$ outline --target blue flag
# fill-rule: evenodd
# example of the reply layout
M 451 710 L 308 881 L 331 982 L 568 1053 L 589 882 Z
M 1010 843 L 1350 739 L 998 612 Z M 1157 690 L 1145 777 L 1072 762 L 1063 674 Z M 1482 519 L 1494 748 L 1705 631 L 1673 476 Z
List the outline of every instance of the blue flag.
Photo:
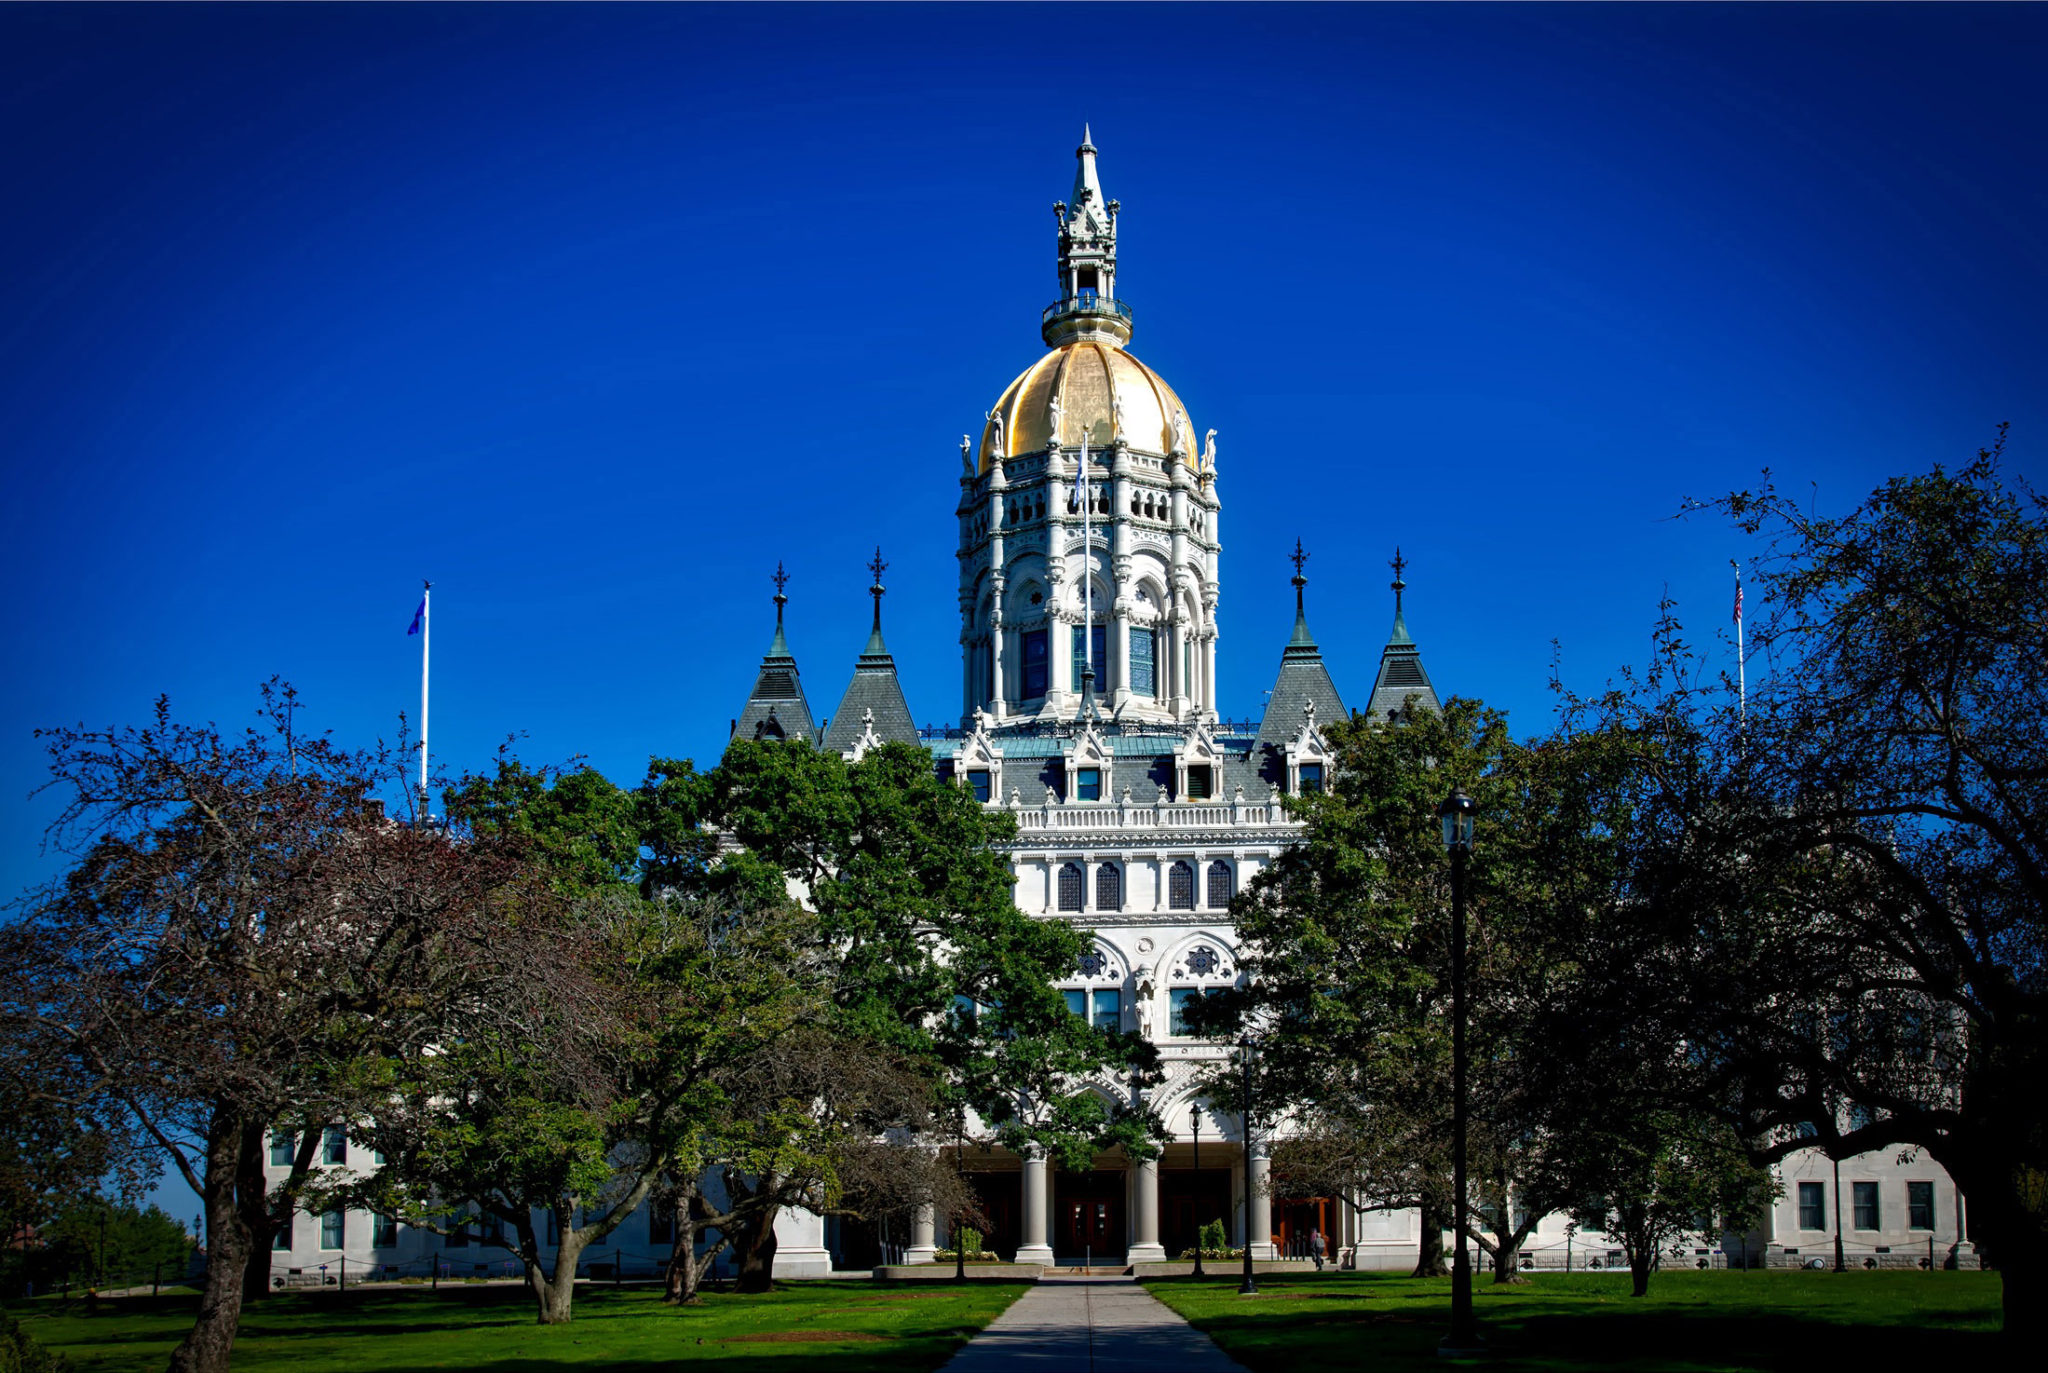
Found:
M 407 632 L 408 636 L 418 634 L 421 629 L 426 605 L 426 601 L 424 597 L 416 610 Z

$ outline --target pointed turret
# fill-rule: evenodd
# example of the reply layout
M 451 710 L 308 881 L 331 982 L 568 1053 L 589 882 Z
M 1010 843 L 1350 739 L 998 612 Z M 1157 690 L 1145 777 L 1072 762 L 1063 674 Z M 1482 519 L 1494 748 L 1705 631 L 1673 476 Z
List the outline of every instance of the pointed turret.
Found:
M 1122 347 L 1131 337 L 1131 311 L 1116 295 L 1116 242 L 1119 202 L 1103 198 L 1096 162 L 1096 149 L 1084 125 L 1084 138 L 1076 152 L 1077 164 L 1072 203 L 1056 202 L 1055 212 L 1059 227 L 1057 266 L 1061 298 L 1043 312 L 1041 326 L 1045 342 L 1052 348 L 1079 338 Z
M 830 722 L 823 746 L 843 754 L 852 754 L 865 745 L 890 742 L 918 743 L 918 734 L 898 678 L 895 664 L 884 642 L 881 624 L 881 599 L 886 591 L 880 579 L 887 566 L 878 549 L 869 567 L 875 580 L 869 589 L 874 602 L 870 639 L 857 661 L 854 675 Z
M 1283 652 L 1281 667 L 1269 697 L 1256 742 L 1261 777 L 1277 786 L 1283 785 L 1287 774 L 1283 752 L 1286 744 L 1297 736 L 1312 704 L 1312 717 L 1327 721 L 1345 719 L 1345 709 L 1305 618 L 1305 563 L 1309 556 L 1299 541 L 1291 559 L 1296 567 L 1292 582 L 1296 592 L 1297 612 L 1293 632 Z
M 789 579 L 780 562 L 774 575 L 776 619 L 772 640 L 761 664 L 755 685 L 742 714 L 733 721 L 732 738 L 809 738 L 815 734 L 815 726 L 801 686 L 796 661 L 790 650 L 784 630 L 785 585 Z
M 1406 562 L 1398 548 L 1390 564 L 1396 574 L 1391 586 L 1395 596 L 1395 616 L 1366 711 L 1368 719 L 1384 722 L 1396 722 L 1406 710 L 1408 697 L 1416 697 L 1419 704 L 1433 711 L 1441 711 L 1441 704 L 1421 660 L 1421 656 L 1405 622 L 1403 595 L 1407 584 L 1403 578 Z

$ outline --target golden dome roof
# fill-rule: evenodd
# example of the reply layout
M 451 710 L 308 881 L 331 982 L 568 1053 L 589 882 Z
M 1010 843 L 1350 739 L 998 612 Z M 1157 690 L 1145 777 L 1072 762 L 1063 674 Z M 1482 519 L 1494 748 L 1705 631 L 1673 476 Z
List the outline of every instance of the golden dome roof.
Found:
M 1196 438 L 1182 402 L 1162 378 L 1129 353 L 1104 342 L 1083 339 L 1067 342 L 1052 349 L 1004 389 L 985 426 L 979 449 L 979 471 L 988 472 L 1000 424 L 1005 456 L 1045 452 L 1051 437 L 1051 402 L 1057 395 L 1061 408 L 1061 446 L 1078 447 L 1085 429 L 1091 448 L 1106 448 L 1114 439 L 1113 398 L 1121 402 L 1124 438 L 1133 449 L 1164 456 L 1174 447 L 1173 418 L 1178 415 L 1185 430 L 1189 461 L 1196 461 Z

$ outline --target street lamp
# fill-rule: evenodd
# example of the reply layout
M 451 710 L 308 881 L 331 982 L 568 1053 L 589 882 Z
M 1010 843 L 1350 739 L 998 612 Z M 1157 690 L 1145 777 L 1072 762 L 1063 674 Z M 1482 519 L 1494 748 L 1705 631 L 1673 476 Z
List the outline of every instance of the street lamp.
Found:
M 1256 1043 L 1255 1037 L 1247 1033 L 1241 1040 L 1243 1108 L 1242 1118 L 1244 1191 L 1243 1258 L 1242 1277 L 1239 1290 L 1240 1295 L 1256 1295 L 1258 1291 L 1254 1274 L 1252 1251 L 1253 1178 L 1252 1163 L 1252 1051 Z
M 1444 843 L 1450 857 L 1452 898 L 1453 1111 L 1453 1216 L 1456 1247 L 1453 1260 L 1451 1330 L 1438 1348 L 1441 1355 L 1455 1356 L 1479 1352 L 1481 1346 L 1473 1314 L 1470 1263 L 1465 1225 L 1467 1197 L 1468 1067 L 1466 981 L 1466 930 L 1465 885 L 1476 804 L 1458 787 L 1438 807 Z
M 964 1201 L 964 1128 L 965 1106 L 963 1102 L 957 1107 L 956 1122 L 956 1178 L 961 1198 Z M 956 1281 L 965 1282 L 965 1256 L 964 1227 L 956 1203 L 956 1210 L 953 1223 L 954 1245 L 956 1252 Z
M 1190 1116 L 1194 1155 L 1194 1173 L 1195 1219 L 1197 1228 L 1193 1276 L 1199 1278 L 1205 1276 L 1203 1265 L 1201 1222 L 1199 1218 L 1202 1189 L 1199 1146 L 1201 1109 L 1198 1102 L 1190 1102 Z

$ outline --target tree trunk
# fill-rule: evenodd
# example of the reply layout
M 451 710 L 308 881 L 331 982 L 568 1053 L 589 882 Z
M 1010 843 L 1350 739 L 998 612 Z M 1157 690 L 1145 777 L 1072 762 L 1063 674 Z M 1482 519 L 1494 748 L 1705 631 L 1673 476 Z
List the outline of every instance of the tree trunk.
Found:
M 2037 1248 L 2013 1246 L 2009 1255 L 1996 1255 L 2002 1286 L 2003 1336 L 2008 1350 L 2039 1349 L 2041 1340 L 2048 1335 L 2048 1320 L 2044 1320 L 2044 1306 L 2048 1306 L 2048 1263 Z
M 241 1301 L 245 1304 L 260 1301 L 269 1295 L 272 1265 L 271 1256 L 278 1227 L 269 1205 L 267 1174 L 264 1167 L 264 1130 L 260 1122 L 244 1125 L 239 1135 L 234 1177 L 235 1193 L 248 1243 L 247 1257 L 241 1277 Z
M 1448 1272 L 1442 1235 L 1443 1219 L 1441 1210 L 1426 1197 L 1419 1206 L 1420 1235 L 1417 1260 L 1411 1277 L 1434 1277 L 1444 1275 Z
M 700 1301 L 699 1288 L 701 1272 L 695 1250 L 697 1236 L 696 1187 L 693 1181 L 679 1187 L 673 1198 L 674 1216 L 674 1240 L 665 1278 L 664 1303 L 672 1305 L 694 1305 Z
M 532 1256 L 527 1260 L 527 1280 L 530 1292 L 536 1301 L 537 1321 L 544 1326 L 571 1322 L 577 1270 L 587 1234 L 572 1225 L 573 1211 L 565 1207 L 557 1212 L 568 1211 L 558 1222 L 561 1239 L 556 1249 L 552 1274 L 539 1260 L 537 1243 L 532 1238 L 530 1221 L 520 1224 L 522 1248 L 531 1245 Z
M 743 1293 L 764 1293 L 772 1290 L 773 1263 L 778 1244 L 773 1225 L 780 1208 L 771 1203 L 761 1207 L 745 1222 L 735 1243 L 738 1260 L 737 1290 Z
M 203 1183 L 208 1242 L 206 1277 L 196 1322 L 170 1356 L 169 1373 L 227 1373 L 243 1307 L 244 1277 L 251 1256 L 249 1234 L 235 1193 L 240 1161 L 241 1131 L 233 1121 L 223 1122 L 217 1117 L 209 1136 Z
M 1521 1248 L 1526 1236 L 1519 1230 L 1497 1230 L 1492 1254 L 1493 1278 L 1494 1285 L 1526 1284 L 1529 1280 L 1520 1273 L 1519 1268 Z

